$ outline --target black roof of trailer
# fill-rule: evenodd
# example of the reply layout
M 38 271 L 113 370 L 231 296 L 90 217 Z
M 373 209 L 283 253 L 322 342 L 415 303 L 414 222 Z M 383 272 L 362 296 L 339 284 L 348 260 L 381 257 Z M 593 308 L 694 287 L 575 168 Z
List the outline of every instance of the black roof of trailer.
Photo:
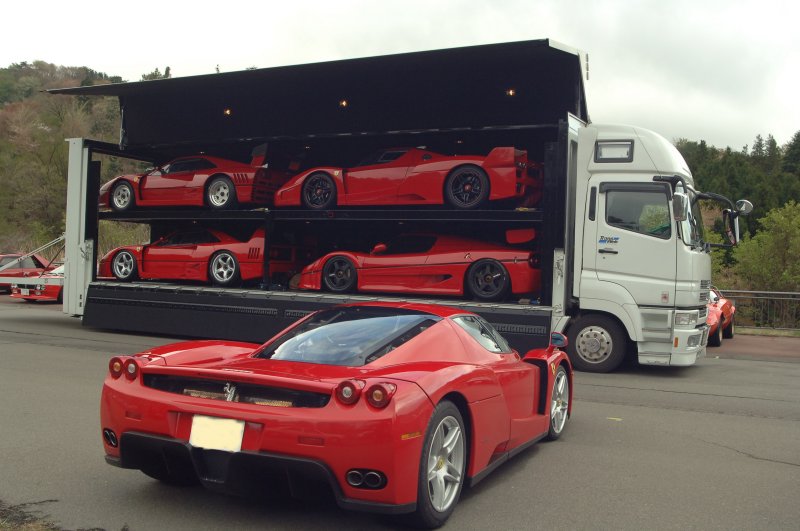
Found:
M 49 90 L 54 94 L 118 97 L 122 116 L 121 148 L 133 152 L 157 152 L 169 146 L 201 146 L 248 142 L 251 146 L 266 141 L 446 131 L 473 131 L 555 125 L 569 113 L 588 121 L 580 53 L 546 39 L 408 53 L 157 80 Z

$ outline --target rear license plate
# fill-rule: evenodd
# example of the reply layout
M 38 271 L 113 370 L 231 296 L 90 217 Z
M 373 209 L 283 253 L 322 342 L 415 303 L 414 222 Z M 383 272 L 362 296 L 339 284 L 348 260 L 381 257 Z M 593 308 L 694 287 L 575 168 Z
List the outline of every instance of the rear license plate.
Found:
M 237 452 L 241 450 L 241 446 L 245 425 L 244 421 L 198 415 L 193 416 L 191 433 L 189 442 L 193 447 L 231 452 Z
M 21 295 L 26 296 L 30 295 L 30 289 L 21 288 L 20 291 Z

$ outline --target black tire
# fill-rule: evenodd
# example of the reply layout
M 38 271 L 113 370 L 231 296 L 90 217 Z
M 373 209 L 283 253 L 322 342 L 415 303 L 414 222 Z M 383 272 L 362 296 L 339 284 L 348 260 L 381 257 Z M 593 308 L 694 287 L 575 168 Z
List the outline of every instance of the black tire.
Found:
M 471 265 L 466 274 L 465 283 L 465 288 L 469 297 L 481 301 L 494 301 L 502 299 L 510 289 L 511 285 L 509 274 L 503 265 L 495 259 L 481 259 Z
M 123 180 L 115 184 L 110 191 L 109 200 L 109 204 L 111 209 L 116 212 L 125 212 L 135 208 L 135 197 L 132 185 L 128 182 Z
M 226 210 L 234 208 L 238 205 L 238 200 L 235 186 L 231 180 L 225 176 L 217 176 L 208 181 L 206 186 L 205 199 L 207 206 L 214 210 Z
M 620 325 L 610 317 L 593 314 L 589 314 L 580 317 L 571 324 L 568 331 L 568 343 L 567 352 L 575 369 L 586 372 L 609 372 L 614 370 L 621 364 L 625 357 L 627 344 L 627 337 Z
M 323 267 L 322 276 L 322 283 L 324 288 L 329 291 L 339 293 L 349 292 L 355 290 L 357 285 L 357 272 L 354 264 L 348 258 L 341 256 L 334 256 L 327 261 Z
M 125 250 L 121 250 L 113 257 L 111 267 L 112 273 L 117 280 L 124 282 L 134 280 L 138 278 L 138 267 L 136 259 L 130 251 Z
M 546 438 L 549 440 L 555 440 L 559 438 L 565 429 L 569 414 L 570 396 L 570 384 L 567 372 L 563 365 L 559 365 L 554 376 L 554 383 L 550 401 L 550 419 L 549 430 Z
M 708 346 L 717 347 L 721 346 L 723 337 L 723 329 L 724 321 L 720 321 L 716 329 L 713 334 L 709 335 L 708 342 Z
M 419 467 L 417 509 L 410 515 L 411 523 L 416 526 L 431 529 L 441 527 L 451 515 L 459 499 L 467 475 L 467 454 L 469 446 L 463 420 L 460 411 L 452 402 L 446 400 L 439 403 L 433 412 L 426 431 Z M 452 443 L 447 445 L 442 444 L 446 439 Z
M 240 281 L 241 275 L 240 267 L 236 258 L 230 251 L 220 251 L 213 255 L 209 261 L 208 270 L 209 279 L 213 285 L 221 287 L 229 287 L 237 285 Z
M 472 209 L 477 208 L 487 201 L 489 194 L 489 180 L 487 175 L 481 168 L 474 166 L 463 166 L 454 170 L 446 179 L 444 192 L 445 202 L 450 206 L 457 209 Z
M 306 178 L 302 187 L 301 198 L 303 205 L 307 208 L 317 210 L 326 210 L 335 208 L 336 204 L 336 186 L 332 177 L 326 173 L 322 172 L 318 172 L 312 174 Z
M 724 339 L 730 339 L 734 338 L 735 332 L 735 317 L 736 316 L 732 315 L 730 321 L 725 328 L 724 327 L 722 333 Z

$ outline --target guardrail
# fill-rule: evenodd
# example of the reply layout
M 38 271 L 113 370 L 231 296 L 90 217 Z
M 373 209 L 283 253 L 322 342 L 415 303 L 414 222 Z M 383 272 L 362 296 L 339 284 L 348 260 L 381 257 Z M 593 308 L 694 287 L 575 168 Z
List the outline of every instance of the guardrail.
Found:
M 800 292 L 775 292 L 731 290 L 719 290 L 724 297 L 733 301 L 736 308 L 736 325 L 788 330 L 800 330 Z

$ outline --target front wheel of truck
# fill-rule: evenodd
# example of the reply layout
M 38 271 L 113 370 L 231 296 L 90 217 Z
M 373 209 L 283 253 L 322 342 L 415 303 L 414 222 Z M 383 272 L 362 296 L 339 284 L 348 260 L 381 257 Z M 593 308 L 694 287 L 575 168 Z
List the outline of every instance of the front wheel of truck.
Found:
M 608 316 L 588 314 L 577 318 L 570 326 L 568 332 L 568 354 L 575 369 L 586 372 L 610 372 L 617 368 L 624 360 L 627 343 L 627 338 L 621 326 Z

